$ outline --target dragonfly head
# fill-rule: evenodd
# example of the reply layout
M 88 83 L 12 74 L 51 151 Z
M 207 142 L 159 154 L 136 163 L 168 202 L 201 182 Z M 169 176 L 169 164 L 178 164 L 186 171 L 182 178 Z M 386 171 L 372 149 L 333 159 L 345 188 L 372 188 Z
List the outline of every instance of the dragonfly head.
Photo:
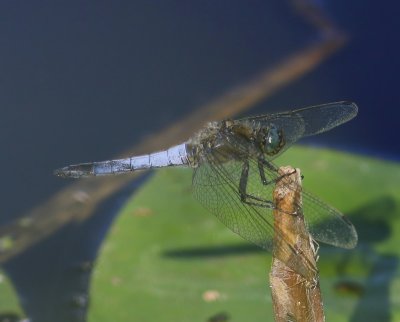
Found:
M 285 144 L 285 140 L 284 138 L 283 131 L 272 124 L 272 125 L 267 128 L 263 129 L 260 131 L 261 137 L 261 147 L 264 152 L 265 153 L 270 156 L 272 156 L 276 154 L 282 149 Z

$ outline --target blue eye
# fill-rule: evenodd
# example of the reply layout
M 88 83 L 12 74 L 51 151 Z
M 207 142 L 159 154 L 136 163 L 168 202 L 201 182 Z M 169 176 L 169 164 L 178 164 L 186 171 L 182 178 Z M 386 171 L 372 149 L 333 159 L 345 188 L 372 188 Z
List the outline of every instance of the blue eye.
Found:
M 271 126 L 268 131 L 265 137 L 265 145 L 264 149 L 266 154 L 271 155 L 273 155 L 279 152 L 283 145 L 283 139 L 281 131 L 278 130 L 275 126 Z

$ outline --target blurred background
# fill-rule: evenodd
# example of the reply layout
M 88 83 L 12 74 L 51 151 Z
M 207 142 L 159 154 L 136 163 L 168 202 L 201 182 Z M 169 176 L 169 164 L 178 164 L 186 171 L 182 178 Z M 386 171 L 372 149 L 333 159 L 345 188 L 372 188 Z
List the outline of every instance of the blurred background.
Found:
M 326 134 L 307 139 L 303 144 L 328 147 L 397 163 L 400 158 L 397 130 L 400 116 L 399 99 L 396 80 L 400 54 L 398 36 L 400 25 L 396 15 L 400 7 L 395 1 L 380 6 L 374 1 L 266 0 L 260 1 L 204 1 L 200 2 L 164 1 L 1 1 L 0 6 L 0 146 L 3 152 L 0 158 L 2 172 L 0 225 L 0 255 L 4 277 L 9 278 L 22 310 L 14 316 L 25 316 L 37 321 L 85 321 L 89 299 L 88 291 L 92 264 L 104 237 L 126 199 L 147 180 L 146 176 L 108 181 L 79 183 L 57 178 L 52 175 L 53 169 L 73 163 L 108 159 L 130 152 L 151 152 L 185 140 L 207 120 L 287 110 L 333 101 L 348 100 L 358 103 L 359 113 L 356 119 Z M 2 316 L 13 315 L 13 308 L 4 307 Z

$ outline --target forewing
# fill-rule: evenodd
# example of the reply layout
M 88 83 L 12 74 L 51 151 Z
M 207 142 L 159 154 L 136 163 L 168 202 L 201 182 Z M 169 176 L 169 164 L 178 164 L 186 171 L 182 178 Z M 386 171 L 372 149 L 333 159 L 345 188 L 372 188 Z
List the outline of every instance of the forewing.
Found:
M 303 136 L 309 136 L 325 132 L 350 120 L 356 116 L 358 111 L 358 107 L 355 103 L 351 102 L 342 101 L 313 106 L 308 107 L 291 111 L 265 115 L 261 116 L 251 117 L 243 120 L 257 121 L 266 126 L 271 123 L 278 124 L 288 134 L 289 138 L 288 143 L 293 144 L 298 139 Z M 302 127 L 300 132 L 296 127 Z M 294 125 L 295 130 L 291 129 Z M 291 133 L 295 133 L 297 135 L 292 135 Z
M 358 107 L 355 103 L 343 101 L 344 102 L 337 102 L 314 106 L 309 107 L 293 111 L 292 113 L 299 114 L 304 121 L 305 127 L 303 135 L 305 136 L 309 136 L 325 132 L 330 130 L 335 127 L 347 122 L 356 116 L 358 111 Z

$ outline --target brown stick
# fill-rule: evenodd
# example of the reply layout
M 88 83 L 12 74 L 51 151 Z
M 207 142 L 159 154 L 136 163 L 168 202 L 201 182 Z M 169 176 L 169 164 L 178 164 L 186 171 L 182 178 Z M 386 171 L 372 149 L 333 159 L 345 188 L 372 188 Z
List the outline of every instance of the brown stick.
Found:
M 275 318 L 275 322 L 287 322 L 291 321 L 302 322 L 325 322 L 316 261 L 317 256 L 313 241 L 306 228 L 301 208 L 301 179 L 300 170 L 289 167 L 280 167 L 279 172 L 283 177 L 277 183 L 273 193 L 274 202 L 277 208 L 274 212 L 274 225 L 275 233 L 272 268 L 270 275 L 270 282 Z

